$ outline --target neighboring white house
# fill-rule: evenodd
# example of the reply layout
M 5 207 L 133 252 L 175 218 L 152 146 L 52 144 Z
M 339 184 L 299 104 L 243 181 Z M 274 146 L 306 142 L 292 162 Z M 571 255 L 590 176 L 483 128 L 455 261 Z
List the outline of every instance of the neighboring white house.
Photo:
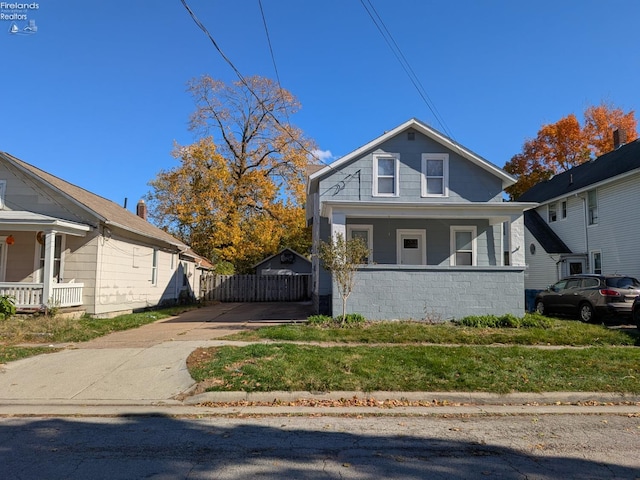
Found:
M 362 237 L 369 247 L 368 263 L 358 269 L 355 290 L 347 301 L 348 311 L 361 314 L 370 319 L 450 319 L 470 315 L 524 313 L 524 274 L 525 268 L 523 211 L 537 204 L 503 201 L 503 190 L 517 181 L 511 175 L 422 122 L 411 119 L 309 176 L 307 206 L 307 218 L 313 227 L 313 249 L 316 254 L 320 243 L 340 234 L 346 238 Z M 341 297 L 337 295 L 331 277 L 318 263 L 317 255 L 313 255 L 313 298 L 318 312 L 330 314 L 341 311 Z M 508 232 L 509 260 L 505 261 L 504 231 Z
M 519 201 L 540 203 L 536 209 L 525 213 L 525 233 L 527 272 L 525 279 L 525 289 L 543 289 L 563 277 L 578 273 L 616 273 L 629 275 L 640 278 L 640 222 L 637 217 L 640 201 L 640 140 L 635 140 L 595 159 L 575 167 L 531 188 L 520 197 Z
M 200 274 L 211 265 L 182 242 L 146 221 L 146 207 L 142 201 L 137 206 L 137 215 L 111 201 L 67 182 L 6 153 L 0 152 L 0 295 L 12 295 L 21 310 L 38 310 L 47 307 L 73 307 L 95 317 L 104 317 L 181 300 L 186 296 L 200 297 Z

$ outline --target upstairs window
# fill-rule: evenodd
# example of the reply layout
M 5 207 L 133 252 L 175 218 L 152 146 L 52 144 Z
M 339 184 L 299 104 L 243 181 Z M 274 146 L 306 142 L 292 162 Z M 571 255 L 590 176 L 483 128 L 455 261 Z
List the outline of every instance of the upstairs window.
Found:
M 373 156 L 373 196 L 397 196 L 399 189 L 399 158 L 397 154 L 382 154 Z
M 548 205 L 548 221 L 549 223 L 556 222 L 557 218 L 557 202 L 553 202 Z
M 587 195 L 588 213 L 588 225 L 594 225 L 598 223 L 598 210 L 597 197 L 596 190 L 590 190 Z
M 448 197 L 448 154 L 422 154 L 422 180 L 421 184 L 423 197 Z
M 567 201 L 565 200 L 561 202 L 560 215 L 561 220 L 563 220 L 567 218 Z

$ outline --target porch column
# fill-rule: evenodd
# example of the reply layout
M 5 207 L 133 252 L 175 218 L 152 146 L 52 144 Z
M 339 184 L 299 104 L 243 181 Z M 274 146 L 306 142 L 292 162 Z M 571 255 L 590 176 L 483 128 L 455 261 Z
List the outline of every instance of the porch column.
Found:
M 523 214 L 511 216 L 511 219 L 509 229 L 510 236 L 509 241 L 511 266 L 526 266 L 525 257 L 525 247 L 524 242 L 525 235 L 524 218 Z
M 43 296 L 42 301 L 44 305 L 48 305 L 53 297 L 53 276 L 54 268 L 55 246 L 55 239 L 56 231 L 46 231 L 44 235 L 45 239 L 44 250 L 43 285 Z
M 331 236 L 334 240 L 340 233 L 345 241 L 347 240 L 346 233 L 346 215 L 343 213 L 333 212 L 331 218 Z

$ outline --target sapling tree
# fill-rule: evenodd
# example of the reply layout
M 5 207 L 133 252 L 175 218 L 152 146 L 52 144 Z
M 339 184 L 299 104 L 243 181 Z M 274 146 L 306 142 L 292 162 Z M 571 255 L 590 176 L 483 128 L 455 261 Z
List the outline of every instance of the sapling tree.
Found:
M 346 319 L 346 306 L 348 297 L 350 296 L 355 286 L 356 280 L 356 272 L 359 267 L 365 263 L 370 253 L 366 244 L 362 238 L 355 238 L 346 240 L 342 234 L 338 234 L 329 242 L 321 242 L 319 252 L 319 257 L 325 269 L 331 273 L 334 281 L 342 300 L 342 316 L 341 323 L 344 323 Z

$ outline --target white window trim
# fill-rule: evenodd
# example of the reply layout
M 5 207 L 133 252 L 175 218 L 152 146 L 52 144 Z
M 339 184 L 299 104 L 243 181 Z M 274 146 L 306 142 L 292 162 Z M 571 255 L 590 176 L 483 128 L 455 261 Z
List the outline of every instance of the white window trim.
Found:
M 587 213 L 587 220 L 588 226 L 598 225 L 599 219 L 599 202 L 598 193 L 597 189 L 588 190 L 586 195 Z M 589 203 L 589 193 L 592 191 L 594 192 L 595 202 L 594 208 L 595 214 L 595 221 L 591 222 L 591 209 Z
M 402 253 L 401 236 L 406 234 L 407 235 L 414 235 L 419 237 L 422 243 L 422 247 L 421 264 L 426 266 L 427 262 L 427 255 L 426 234 L 426 230 L 422 229 L 397 229 L 396 232 L 397 258 L 396 263 L 401 266 Z
M 590 251 L 590 269 L 591 273 L 602 273 L 603 269 L 602 267 L 603 263 L 602 251 L 600 250 L 594 250 Z M 600 272 L 595 272 L 595 255 L 599 253 L 600 259 Z
M 422 153 L 422 163 L 421 170 L 422 168 L 421 183 L 421 197 L 438 197 L 440 198 L 449 197 L 449 155 L 442 153 Z M 443 194 L 427 194 L 427 160 L 443 160 Z
M 456 266 L 456 239 L 455 237 L 457 232 L 470 232 L 472 236 L 472 252 L 471 250 L 472 258 L 472 266 L 477 266 L 477 226 L 450 226 L 450 266 Z
M 150 281 L 152 286 L 158 286 L 158 273 L 159 253 L 159 249 L 153 248 L 151 256 L 151 277 Z
M 396 153 L 381 153 L 379 154 L 373 154 L 373 161 L 373 196 L 380 197 L 399 197 L 399 164 L 400 154 Z M 378 193 L 378 159 L 394 159 L 394 193 Z
M 562 221 L 566 220 L 568 215 L 568 201 L 569 200 L 565 199 L 559 202 L 560 207 L 559 208 L 559 220 Z
M 33 283 L 43 283 L 44 281 L 43 277 L 44 271 L 40 265 L 41 257 L 41 249 L 44 246 L 37 241 L 37 233 L 36 233 L 34 261 L 34 268 Z M 66 252 L 66 235 L 56 232 L 54 236 L 54 253 L 55 251 L 55 238 L 60 236 L 60 262 L 59 277 L 64 280 L 64 271 Z
M 367 224 L 355 224 L 351 225 L 347 225 L 346 228 L 347 235 L 347 239 L 352 239 L 352 230 L 366 230 L 368 233 L 367 238 L 368 236 L 368 242 L 367 247 L 369 252 L 368 259 L 368 264 L 373 263 L 373 225 Z
M 558 202 L 550 202 L 547 206 L 547 217 L 548 223 L 553 223 L 557 222 L 558 218 Z M 551 214 L 553 210 L 555 218 L 552 219 L 552 215 Z M 554 206 L 552 210 L 552 205 Z

